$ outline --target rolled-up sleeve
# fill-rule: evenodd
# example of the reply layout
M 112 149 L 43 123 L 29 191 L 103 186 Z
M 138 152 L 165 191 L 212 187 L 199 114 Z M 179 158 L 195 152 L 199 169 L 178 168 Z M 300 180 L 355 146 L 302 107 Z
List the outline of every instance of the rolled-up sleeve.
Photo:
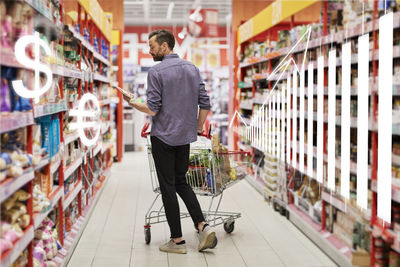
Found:
M 162 99 L 161 84 L 157 71 L 153 69 L 150 69 L 148 73 L 147 81 L 147 85 L 148 87 L 146 92 L 147 100 L 147 104 L 150 110 L 156 113 L 158 113 L 161 108 L 162 104 Z
M 202 79 L 198 70 L 199 83 L 200 87 L 199 89 L 199 93 L 198 104 L 200 108 L 205 110 L 209 110 L 211 109 L 210 100 L 205 89 L 205 85 Z

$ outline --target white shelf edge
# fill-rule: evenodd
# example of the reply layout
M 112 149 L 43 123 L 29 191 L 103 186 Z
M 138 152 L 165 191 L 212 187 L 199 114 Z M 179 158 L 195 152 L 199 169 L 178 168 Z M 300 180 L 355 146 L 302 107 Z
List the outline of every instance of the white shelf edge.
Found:
M 34 231 L 33 226 L 29 226 L 29 227 L 21 238 L 16 242 L 14 247 L 13 247 L 11 252 L 0 262 L 0 266 L 5 267 L 11 266 L 20 255 L 34 238 Z
M 34 179 L 34 172 L 32 168 L 29 168 L 25 173 L 20 176 L 16 178 L 11 179 L 5 184 L 0 186 L 0 203 L 7 199 L 9 197 L 14 193 L 20 188 L 33 179 Z
M 51 202 L 50 207 L 47 211 L 43 213 L 39 213 L 34 219 L 34 229 L 37 229 L 40 225 L 42 222 L 54 208 L 56 204 L 63 196 L 63 188 L 59 189 L 60 188 L 59 186 L 55 186 L 53 189 L 53 193 L 54 192 L 58 190 L 57 194 L 52 198 Z
M 340 250 L 335 248 L 330 242 L 319 233 L 310 226 L 298 215 L 289 207 L 290 216 L 289 214 L 289 220 L 299 229 L 311 240 L 320 247 L 320 249 L 326 253 L 332 260 L 340 266 L 348 266 L 348 267 L 352 266 L 350 260 L 344 254 L 340 252 Z
M 63 202 L 63 206 L 64 210 L 69 206 L 76 197 L 82 188 L 82 181 L 79 181 L 79 182 L 67 197 L 67 199 L 64 199 Z
M 73 133 L 67 134 L 64 139 L 64 145 L 66 145 L 74 141 L 79 138 L 79 136 L 78 131 L 76 131 Z
M 82 218 L 82 216 L 77 220 L 79 221 L 80 219 L 80 227 L 76 236 L 74 240 L 72 240 L 71 245 L 68 251 L 66 251 L 67 255 L 64 259 L 59 259 L 57 266 L 67 266 L 72 256 L 72 254 L 75 249 L 82 234 L 85 229 L 88 222 L 91 217 L 94 210 L 108 180 L 107 178 L 100 189 L 96 194 L 91 206 L 88 212 L 84 218 Z M 57 257 L 52 261 L 57 261 Z
M 42 159 L 39 164 L 38 164 L 34 166 L 33 167 L 35 171 L 42 169 L 44 167 L 50 163 L 50 159 L 48 158 L 44 158 L 46 159 Z
M 58 169 L 60 165 L 61 161 L 61 159 L 59 158 L 55 161 L 57 162 L 52 163 L 50 169 L 51 174 L 54 174 Z
M 79 158 L 66 169 L 64 171 L 64 176 L 66 180 L 81 164 L 82 162 L 82 156 L 81 154 L 80 158 Z

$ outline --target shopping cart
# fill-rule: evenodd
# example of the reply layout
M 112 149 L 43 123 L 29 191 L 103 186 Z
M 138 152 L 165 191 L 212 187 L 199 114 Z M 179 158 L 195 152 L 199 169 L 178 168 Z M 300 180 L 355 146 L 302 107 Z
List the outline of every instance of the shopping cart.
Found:
M 203 211 L 204 217 L 208 224 L 213 227 L 223 224 L 224 230 L 228 233 L 232 233 L 234 229 L 235 220 L 241 217 L 241 214 L 236 212 L 224 212 L 219 210 L 224 190 L 244 178 L 250 165 L 250 152 L 228 151 L 222 148 L 219 152 L 207 147 L 191 147 L 190 153 L 189 168 L 186 176 L 186 180 L 196 194 L 202 196 L 210 197 L 210 202 L 206 211 Z M 142 130 L 141 136 L 147 140 L 147 150 L 149 163 L 152 188 L 156 195 L 152 203 L 145 216 L 145 220 L 144 231 L 146 244 L 151 243 L 151 225 L 167 221 L 162 203 L 160 208 L 154 209 L 155 205 L 161 194 L 154 162 L 152 154 L 151 144 L 149 139 L 147 130 L 150 123 L 146 123 Z M 180 212 L 181 219 L 190 217 L 189 212 Z M 217 238 L 215 238 L 212 248 L 217 245 Z M 210 134 L 206 135 L 201 136 L 211 139 Z M 197 226 L 194 227 L 197 231 Z

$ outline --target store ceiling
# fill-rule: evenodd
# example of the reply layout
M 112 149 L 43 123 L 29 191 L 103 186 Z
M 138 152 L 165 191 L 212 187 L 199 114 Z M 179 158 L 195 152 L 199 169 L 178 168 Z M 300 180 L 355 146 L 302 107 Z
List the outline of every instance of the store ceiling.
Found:
M 186 25 L 187 23 L 190 9 L 194 9 L 199 6 L 204 9 L 217 9 L 219 12 L 219 22 L 222 26 L 226 24 L 226 18 L 231 12 L 231 0 L 175 0 L 171 1 L 163 0 L 124 0 L 124 19 L 125 25 Z M 169 8 L 172 10 L 170 18 L 167 18 Z

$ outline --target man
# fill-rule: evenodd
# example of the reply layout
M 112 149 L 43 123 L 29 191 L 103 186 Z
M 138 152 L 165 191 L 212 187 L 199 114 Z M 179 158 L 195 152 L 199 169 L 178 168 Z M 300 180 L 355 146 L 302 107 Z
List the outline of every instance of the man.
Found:
M 155 61 L 162 61 L 149 70 L 148 75 L 147 103 L 140 103 L 134 100 L 130 100 L 130 104 L 135 108 L 152 116 L 151 144 L 164 207 L 171 234 L 171 240 L 160 247 L 160 251 L 183 254 L 187 253 L 185 241 L 182 237 L 179 206 L 176 192 L 182 198 L 189 212 L 194 223 L 199 229 L 199 243 L 198 250 L 202 251 L 212 246 L 216 234 L 205 221 L 198 201 L 191 187 L 187 184 L 185 176 L 188 169 L 190 144 L 197 140 L 197 135 L 202 132 L 204 123 L 210 108 L 210 102 L 198 69 L 190 62 L 180 59 L 178 55 L 173 53 L 175 42 L 173 34 L 167 30 L 157 30 L 150 33 L 149 38 L 150 53 Z

